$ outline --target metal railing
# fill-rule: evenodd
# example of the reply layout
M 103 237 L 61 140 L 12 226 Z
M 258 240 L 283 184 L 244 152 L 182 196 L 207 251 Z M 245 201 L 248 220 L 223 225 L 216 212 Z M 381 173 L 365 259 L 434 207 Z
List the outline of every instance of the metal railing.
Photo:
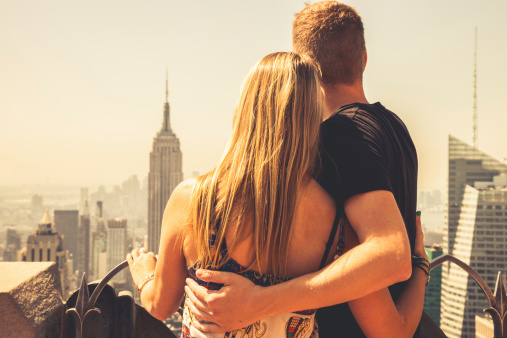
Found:
M 494 294 L 482 277 L 471 267 L 454 256 L 448 255 L 443 255 L 433 260 L 430 264 L 430 271 L 442 264 L 446 262 L 453 263 L 457 265 L 471 276 L 479 286 L 485 295 L 490 306 L 482 311 L 486 312 L 491 315 L 494 326 L 494 338 L 507 338 L 506 326 L 507 306 L 507 297 L 501 272 L 498 273 Z
M 444 263 L 449 262 L 457 265 L 471 276 L 479 286 L 487 298 L 489 305 L 484 311 L 491 315 L 494 326 L 494 338 L 507 338 L 507 326 L 506 322 L 507 312 L 507 297 L 501 272 L 499 271 L 494 294 L 482 277 L 471 267 L 454 256 L 448 255 L 443 255 L 433 260 L 430 264 L 430 271 Z M 88 315 L 95 312 L 100 314 L 100 310 L 94 306 L 100 294 L 109 281 L 117 274 L 128 266 L 127 260 L 118 265 L 104 277 L 93 291 L 90 297 L 85 273 L 83 276 L 77 298 L 75 307 L 67 310 L 65 313 L 73 315 L 76 323 L 76 337 L 81 338 L 83 334 L 84 323 Z M 179 312 L 183 312 L 180 307 Z

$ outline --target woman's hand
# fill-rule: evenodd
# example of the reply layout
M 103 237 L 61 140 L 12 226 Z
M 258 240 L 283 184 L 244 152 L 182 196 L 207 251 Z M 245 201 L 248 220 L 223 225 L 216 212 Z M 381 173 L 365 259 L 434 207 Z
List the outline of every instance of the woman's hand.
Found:
M 427 259 L 429 262 L 428 256 L 425 250 L 424 245 L 424 235 L 422 230 L 421 221 L 421 212 L 419 211 L 416 216 L 416 233 L 414 249 L 414 255 L 423 257 Z
M 127 259 L 132 277 L 136 286 L 138 286 L 141 281 L 149 275 L 154 273 L 157 262 L 157 258 L 153 252 L 147 252 L 147 250 L 143 248 L 139 249 L 140 250 L 135 249 L 127 255 Z

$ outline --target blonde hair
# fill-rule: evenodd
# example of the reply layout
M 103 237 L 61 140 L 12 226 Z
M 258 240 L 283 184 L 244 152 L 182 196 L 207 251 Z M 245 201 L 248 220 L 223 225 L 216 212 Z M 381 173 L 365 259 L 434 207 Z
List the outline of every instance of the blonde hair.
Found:
M 256 268 L 261 272 L 262 263 L 267 264 L 269 272 L 277 276 L 285 276 L 288 250 L 298 190 L 306 174 L 311 174 L 314 168 L 317 151 L 319 126 L 321 121 L 322 100 L 320 91 L 318 66 L 312 61 L 296 54 L 279 52 L 267 55 L 251 70 L 244 83 L 241 96 L 235 112 L 232 134 L 220 164 L 211 172 L 198 178 L 192 197 L 192 207 L 193 231 L 197 250 L 201 264 L 216 270 L 230 258 L 229 253 L 234 251 L 235 246 L 249 235 L 253 235 L 255 260 L 249 268 Z M 229 224 L 236 224 L 232 240 L 228 245 L 228 253 L 224 255 L 220 252 Z M 214 244 L 210 243 L 211 236 L 215 237 Z
M 296 14 L 293 23 L 293 48 L 296 53 L 308 55 L 320 65 L 322 73 L 322 81 L 329 84 L 336 83 L 352 84 L 356 81 L 362 79 L 364 68 L 365 47 L 364 28 L 361 18 L 355 9 L 345 4 L 334 1 L 322 1 L 311 5 L 307 5 L 303 10 Z

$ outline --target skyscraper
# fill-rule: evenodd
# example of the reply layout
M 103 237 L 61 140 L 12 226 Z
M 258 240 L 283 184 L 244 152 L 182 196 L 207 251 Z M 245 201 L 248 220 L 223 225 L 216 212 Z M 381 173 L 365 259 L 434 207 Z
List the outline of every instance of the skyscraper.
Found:
M 448 215 L 444 235 L 444 252 L 453 255 L 469 265 L 479 273 L 493 290 L 498 272 L 507 273 L 507 165 L 450 135 L 449 137 Z M 479 287 L 461 268 L 446 262 L 442 267 L 441 328 L 450 337 L 475 337 L 475 315 L 481 313 L 487 303 Z
M 442 268 L 443 267 L 439 266 L 431 271 L 431 278 L 430 282 L 426 287 L 426 291 L 424 301 L 424 310 L 439 327 L 440 323 L 440 313 L 441 291 L 441 284 Z M 426 254 L 427 254 L 430 261 L 442 255 L 442 248 L 434 245 L 430 247 L 425 247 Z
M 21 248 L 21 237 L 19 233 L 14 229 L 9 229 L 8 227 L 6 235 L 6 245 L 3 254 L 3 261 L 8 262 L 10 261 L 13 262 L 18 260 L 18 253 Z
M 170 109 L 168 99 L 168 82 L 166 73 L 166 100 L 164 104 L 164 111 L 162 127 L 153 140 L 153 146 L 150 155 L 150 168 L 148 178 L 148 250 L 157 253 L 159 246 L 162 217 L 167 202 L 174 188 L 183 180 L 182 165 L 182 156 L 179 140 L 171 128 L 170 123 Z
M 27 241 L 25 261 L 30 262 L 51 261 L 55 262 L 59 270 L 62 286 L 63 295 L 68 295 L 67 268 L 68 251 L 63 249 L 62 236 L 53 231 L 52 224 L 47 208 L 44 215 L 38 226 L 38 228 L 35 233 L 28 236 Z
M 93 226 L 94 230 L 91 236 L 91 245 L 90 252 L 91 250 L 90 272 L 93 280 L 97 280 L 103 278 L 107 273 L 107 250 L 106 252 L 107 235 L 106 228 L 104 223 L 103 214 L 103 201 L 97 201 L 95 210 Z
M 78 251 L 78 238 L 79 216 L 79 210 L 54 210 L 54 223 L 56 230 L 59 234 L 63 235 L 63 249 L 68 250 L 71 257 L 73 261 L 73 273 L 78 267 L 77 261 Z
M 106 246 L 107 256 L 107 270 L 111 271 L 115 266 L 124 261 L 128 251 L 127 244 L 127 219 L 114 218 L 116 219 L 109 219 L 107 223 L 107 242 Z M 127 279 L 127 270 L 124 269 L 115 276 L 115 280 L 121 283 L 125 283 Z M 103 278 L 104 276 L 99 277 Z
M 79 275 L 78 276 L 80 279 L 84 272 L 89 279 L 90 275 L 90 263 L 89 265 L 90 257 L 90 215 L 87 196 L 85 198 L 83 210 L 83 213 L 80 217 L 78 236 L 78 248 L 77 259 Z

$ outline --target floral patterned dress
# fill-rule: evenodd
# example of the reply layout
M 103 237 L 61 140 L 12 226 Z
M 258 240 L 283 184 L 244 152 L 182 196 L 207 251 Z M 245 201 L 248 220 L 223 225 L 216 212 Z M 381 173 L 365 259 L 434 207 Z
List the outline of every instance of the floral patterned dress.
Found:
M 290 313 L 285 313 L 263 319 L 258 321 L 253 324 L 241 329 L 224 333 L 204 333 L 196 329 L 192 324 L 194 318 L 187 305 L 185 306 L 183 315 L 182 326 L 182 338 L 199 338 L 203 337 L 210 338 L 229 338 L 264 337 L 313 338 L 318 337 L 318 331 L 315 320 L 315 314 L 316 310 L 308 310 Z M 220 269 L 220 271 L 233 272 L 247 278 L 257 285 L 262 286 L 268 286 L 280 283 L 289 279 L 286 279 L 250 270 L 241 265 L 231 258 Z M 197 261 L 194 265 L 188 268 L 190 278 L 202 285 L 211 290 L 219 290 L 223 285 L 221 284 L 204 282 L 196 277 L 196 270 L 200 267 Z

